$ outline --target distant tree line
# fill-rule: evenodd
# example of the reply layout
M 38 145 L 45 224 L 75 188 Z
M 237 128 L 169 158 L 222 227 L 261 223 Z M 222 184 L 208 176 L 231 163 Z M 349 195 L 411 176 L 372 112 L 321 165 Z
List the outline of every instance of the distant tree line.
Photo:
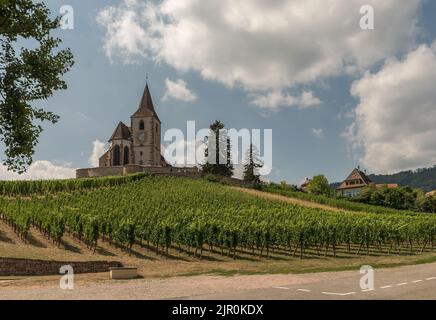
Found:
M 409 187 L 422 189 L 425 193 L 436 189 L 436 165 L 430 168 L 424 168 L 411 171 L 405 171 L 397 173 L 390 175 L 369 175 L 369 177 L 374 183 L 383 184 L 393 183 L 397 183 L 401 186 L 409 186 Z
M 390 188 L 386 187 L 378 187 L 374 185 L 371 185 L 363 189 L 359 196 L 358 196 L 352 200 L 355 201 L 373 205 L 390 207 L 395 209 L 404 210 L 421 211 L 425 212 L 436 213 L 436 196 L 426 196 L 422 190 L 409 187 Z
M 415 211 L 431 213 L 436 213 L 436 195 L 426 195 L 425 192 L 420 189 L 408 187 L 389 188 L 385 186 L 380 187 L 373 184 L 363 189 L 361 193 L 357 197 L 351 198 L 338 196 L 331 187 L 327 179 L 324 175 L 317 175 L 311 179 L 305 190 L 296 186 L 290 185 L 283 181 L 279 184 L 270 184 L 270 187 L 275 187 L 279 189 L 297 192 L 298 191 L 318 196 L 323 196 L 335 199 L 343 199 L 351 202 L 355 202 L 401 210 Z

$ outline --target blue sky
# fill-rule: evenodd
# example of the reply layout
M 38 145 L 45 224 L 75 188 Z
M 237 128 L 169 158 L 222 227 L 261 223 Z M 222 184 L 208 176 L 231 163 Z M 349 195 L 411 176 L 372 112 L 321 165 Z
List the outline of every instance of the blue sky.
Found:
M 45 126 L 35 156 L 35 161 L 48 161 L 55 166 L 69 168 L 88 167 L 94 140 L 106 142 L 119 120 L 128 123 L 130 116 L 136 109 L 143 91 L 147 72 L 155 107 L 162 122 L 162 131 L 171 128 L 185 129 L 187 120 L 195 120 L 198 127 L 207 127 L 215 118 L 223 121 L 227 127 L 273 129 L 273 171 L 269 178 L 276 181 L 286 180 L 296 184 L 306 178 L 323 172 L 331 182 L 340 180 L 359 164 L 373 172 L 390 172 L 436 164 L 434 129 L 429 126 L 419 132 L 412 131 L 427 121 L 421 115 L 426 111 L 435 124 L 436 101 L 430 90 L 411 88 L 410 79 L 415 83 L 428 83 L 435 76 L 432 70 L 423 76 L 405 75 L 401 70 L 419 69 L 419 63 L 434 63 L 436 51 L 431 45 L 436 38 L 436 1 L 411 0 L 409 7 L 401 0 L 388 0 L 388 10 L 379 5 L 385 1 L 319 1 L 319 12 L 312 7 L 301 7 L 300 19 L 291 19 L 296 1 L 273 0 L 270 5 L 280 10 L 264 10 L 265 20 L 284 22 L 265 34 L 262 28 L 262 1 L 241 1 L 241 6 L 228 10 L 228 1 L 207 0 L 211 6 L 203 6 L 194 0 L 141 1 L 130 0 L 120 1 L 59 1 L 44 1 L 55 14 L 63 4 L 74 8 L 74 30 L 58 30 L 57 35 L 63 39 L 63 46 L 71 48 L 75 57 L 75 65 L 65 78 L 69 86 L 68 90 L 56 93 L 52 99 L 39 104 L 61 116 L 59 124 Z M 334 24 L 358 26 L 360 3 L 372 3 L 375 8 L 375 30 L 368 31 L 341 29 Z M 181 97 L 163 98 L 167 90 L 165 79 L 175 82 L 181 78 L 190 92 L 198 97 L 193 101 L 183 101 Z M 345 6 L 336 13 L 354 12 L 348 16 L 328 17 L 325 21 L 315 18 L 331 4 L 339 5 Z M 148 21 L 146 12 L 164 15 L 164 26 Z M 407 97 L 420 97 L 415 100 L 389 94 L 388 87 L 397 94 L 401 84 Z M 301 99 L 304 92 L 311 94 L 316 101 L 305 105 Z M 365 32 L 363 43 L 349 45 L 350 41 Z M 223 33 L 216 26 L 229 26 L 228 39 L 223 39 Z M 178 30 L 187 26 L 204 26 L 204 30 Z M 401 117 L 393 123 L 387 115 L 398 113 Z M 395 105 L 405 100 L 415 109 Z M 389 104 L 383 113 L 377 103 Z M 184 41 L 179 48 L 173 45 L 177 39 Z M 207 35 L 207 40 L 198 42 L 201 34 Z M 390 83 L 392 78 L 400 79 L 403 83 Z M 215 19 L 202 19 L 199 12 Z M 152 38 L 148 43 L 143 42 L 144 35 Z M 276 93 L 280 100 L 272 99 L 271 93 Z M 240 25 L 247 28 L 241 37 Z M 313 48 L 325 51 L 323 56 Z M 377 119 L 375 123 L 368 124 L 369 119 Z M 180 33 L 175 39 L 172 31 Z M 133 18 L 126 13 L 137 14 Z M 355 83 L 354 97 L 351 92 Z

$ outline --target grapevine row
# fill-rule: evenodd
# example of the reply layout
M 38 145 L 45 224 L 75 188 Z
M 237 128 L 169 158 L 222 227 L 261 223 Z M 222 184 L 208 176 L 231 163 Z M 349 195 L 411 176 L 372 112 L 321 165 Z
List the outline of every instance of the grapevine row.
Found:
M 62 193 L 52 196 L 0 201 L 0 211 L 4 219 L 16 226 L 15 231 L 24 238 L 30 227 L 34 226 L 59 245 L 66 230 L 95 250 L 100 239 L 131 249 L 135 243 L 154 248 L 157 252 L 166 253 L 174 247 L 200 257 L 206 249 L 236 258 L 241 252 L 261 256 L 268 256 L 272 250 L 285 254 L 303 257 L 309 251 L 321 255 L 331 254 L 336 256 L 340 248 L 359 254 L 376 249 L 382 254 L 400 253 L 405 250 L 416 253 L 433 248 L 436 242 L 436 216 L 424 214 L 409 215 L 392 213 L 386 215 L 369 213 L 332 212 L 321 209 L 310 208 L 274 201 L 270 201 L 247 194 L 236 192 L 232 189 L 203 181 L 168 177 L 150 177 L 115 187 L 89 191 L 81 190 L 71 193 Z
M 148 172 L 124 176 L 102 177 L 97 178 L 52 180 L 29 180 L 7 181 L 0 181 L 0 195 L 13 197 L 22 196 L 29 196 L 37 194 L 41 195 L 44 194 L 50 194 L 62 192 L 70 192 L 85 189 L 92 189 L 118 186 L 130 182 L 139 180 L 149 175 Z

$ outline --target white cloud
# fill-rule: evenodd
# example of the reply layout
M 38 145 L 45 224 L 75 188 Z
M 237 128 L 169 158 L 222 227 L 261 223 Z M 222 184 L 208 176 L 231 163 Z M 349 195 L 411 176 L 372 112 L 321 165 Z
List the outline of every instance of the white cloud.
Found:
M 299 104 L 300 108 L 304 108 L 313 106 L 317 106 L 321 104 L 321 100 L 314 96 L 313 92 L 309 91 L 303 91 L 303 92 L 300 98 Z
M 124 0 L 123 5 L 118 8 L 114 7 L 108 7 L 97 15 L 97 22 L 106 27 L 106 35 L 104 41 L 104 50 L 106 55 L 112 63 L 115 58 L 121 58 L 122 62 L 129 63 L 138 62 L 140 58 L 145 58 L 148 47 L 147 42 L 148 36 L 146 30 L 144 30 L 140 24 L 141 23 L 140 16 L 135 10 L 129 10 L 139 5 L 138 1 L 132 0 Z M 124 6 L 127 10 L 123 9 Z
M 392 172 L 426 166 L 433 166 L 436 162 L 436 92 L 435 88 L 436 78 L 436 41 L 432 46 L 422 45 L 410 53 L 402 60 L 391 59 L 375 74 L 368 73 L 361 79 L 355 82 L 352 87 L 352 95 L 361 100 L 355 111 L 355 120 L 344 134 L 354 147 L 361 147 L 364 151 L 360 162 L 369 169 L 378 172 Z
M 215 80 L 229 87 L 240 85 L 247 91 L 261 93 L 292 88 L 301 84 L 308 84 L 348 72 L 358 72 L 389 56 L 411 48 L 417 31 L 417 14 L 421 0 L 398 1 L 394 0 L 324 0 L 320 6 L 320 0 L 276 0 L 272 1 L 258 0 L 164 0 L 157 4 L 136 0 L 123 0 L 120 4 L 106 7 L 98 15 L 98 22 L 105 29 L 104 50 L 109 59 L 119 59 L 123 62 L 136 62 L 146 57 L 158 62 L 164 62 L 179 71 L 198 71 L 204 79 Z M 360 15 L 359 10 L 362 5 L 371 5 L 375 8 L 376 31 L 364 31 L 359 28 Z
M 277 90 L 274 90 L 266 94 L 252 94 L 252 100 L 250 103 L 260 108 L 269 110 L 276 111 L 283 107 L 297 107 L 300 109 L 308 108 L 309 107 L 321 105 L 321 101 L 312 94 L 314 92 L 304 91 L 299 98 L 282 92 Z
M 96 139 L 93 143 L 93 149 L 90 157 L 88 161 L 89 164 L 94 167 L 98 167 L 99 165 L 99 158 L 103 155 L 106 150 L 106 144 Z
M 29 166 L 27 172 L 21 175 L 7 170 L 7 167 L 3 165 L 0 165 L 0 180 L 28 180 L 51 179 L 58 179 L 75 178 L 75 169 L 71 168 L 69 164 L 61 165 L 57 165 L 49 161 L 41 160 L 35 162 Z
M 44 160 L 39 160 L 32 163 L 24 174 L 20 175 L 11 171 L 8 171 L 6 166 L 0 164 L 0 180 L 38 180 L 61 179 L 75 178 L 76 174 L 76 168 L 73 168 L 71 163 L 65 163 L 65 162 L 58 164 L 56 160 L 52 161 Z M 98 166 L 98 158 L 104 153 L 105 144 L 101 142 L 98 139 L 93 142 L 93 151 L 88 161 L 91 166 Z
M 166 101 L 170 99 L 182 101 L 187 102 L 191 102 L 196 100 L 197 99 L 197 95 L 187 88 L 187 84 L 184 80 L 180 79 L 173 81 L 167 78 L 165 81 L 166 89 L 166 91 L 162 99 L 164 101 Z
M 320 139 L 324 138 L 324 132 L 322 128 L 312 128 L 312 135 L 317 138 Z

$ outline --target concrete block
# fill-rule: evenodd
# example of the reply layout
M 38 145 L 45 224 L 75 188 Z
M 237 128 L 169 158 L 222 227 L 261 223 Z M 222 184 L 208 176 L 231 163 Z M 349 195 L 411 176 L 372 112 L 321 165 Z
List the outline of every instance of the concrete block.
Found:
M 117 267 L 115 268 L 110 268 L 110 279 L 114 280 L 125 279 L 134 279 L 138 277 L 137 271 L 137 267 Z

